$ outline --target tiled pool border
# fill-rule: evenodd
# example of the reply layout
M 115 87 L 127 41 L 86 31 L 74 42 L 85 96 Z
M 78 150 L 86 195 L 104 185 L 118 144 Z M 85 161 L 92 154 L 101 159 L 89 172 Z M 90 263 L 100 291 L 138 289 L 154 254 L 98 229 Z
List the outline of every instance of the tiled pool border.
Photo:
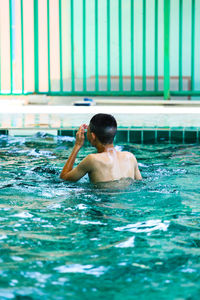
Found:
M 121 143 L 126 143 L 147 144 L 168 142 L 173 143 L 200 143 L 200 128 L 194 128 L 190 129 L 186 128 L 180 129 L 182 128 L 171 128 L 167 129 L 157 128 L 156 129 L 152 128 L 145 128 L 129 129 L 125 128 L 123 129 L 119 128 L 116 137 L 115 141 Z M 59 136 L 70 136 L 75 137 L 76 131 L 72 129 L 67 130 L 61 129 L 57 131 Z
M 164 143 L 162 142 L 177 143 L 184 143 L 189 144 L 196 143 L 200 143 L 200 128 L 141 128 L 119 128 L 117 134 L 115 141 L 118 143 L 126 143 L 143 144 Z M 59 136 L 68 136 L 75 137 L 77 129 L 73 128 L 52 129 L 38 128 L 32 129 L 0 129 L 0 135 L 8 135 L 21 136 L 19 135 L 28 136 L 32 135 L 38 132 L 45 132 L 55 134 Z

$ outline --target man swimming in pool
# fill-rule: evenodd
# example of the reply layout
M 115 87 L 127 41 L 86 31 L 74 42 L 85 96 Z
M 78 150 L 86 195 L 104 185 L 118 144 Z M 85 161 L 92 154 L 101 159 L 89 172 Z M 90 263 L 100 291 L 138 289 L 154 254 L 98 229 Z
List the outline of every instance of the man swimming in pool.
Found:
M 142 179 L 135 156 L 132 153 L 124 151 L 117 151 L 114 146 L 113 143 L 117 130 L 117 122 L 113 116 L 106 114 L 96 114 L 90 121 L 89 127 L 85 124 L 81 125 L 76 135 L 76 141 L 73 149 L 60 175 L 60 178 L 69 181 L 76 182 L 86 174 L 88 173 L 91 182 L 94 183 L 116 181 L 125 178 L 130 178 L 138 180 Z M 84 143 L 84 133 L 87 128 L 87 140 L 97 149 L 97 153 L 89 155 L 83 159 L 77 167 L 73 168 L 74 163 L 78 153 Z

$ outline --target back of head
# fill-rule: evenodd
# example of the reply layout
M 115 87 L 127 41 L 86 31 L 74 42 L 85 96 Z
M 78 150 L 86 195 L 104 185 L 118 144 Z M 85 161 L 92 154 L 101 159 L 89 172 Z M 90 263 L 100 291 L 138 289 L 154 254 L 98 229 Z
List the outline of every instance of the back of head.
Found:
M 95 134 L 101 143 L 105 145 L 108 144 L 112 144 L 117 131 L 117 123 L 115 119 L 112 115 L 106 114 L 96 114 L 90 121 L 90 126 L 89 124 L 90 130 L 91 132 L 95 133 Z

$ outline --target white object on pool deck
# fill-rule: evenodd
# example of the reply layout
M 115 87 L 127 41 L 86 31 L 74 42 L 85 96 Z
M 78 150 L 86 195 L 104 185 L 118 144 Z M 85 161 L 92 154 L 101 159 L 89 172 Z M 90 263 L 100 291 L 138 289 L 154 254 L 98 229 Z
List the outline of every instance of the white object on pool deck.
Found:
M 169 106 L 161 106 L 157 105 L 151 106 L 96 106 L 77 106 L 79 107 L 73 106 L 57 106 L 35 105 L 29 105 L 25 106 L 13 105 L 12 106 L 4 103 L 2 103 L 0 113 L 2 114 L 6 113 L 13 114 L 68 114 L 95 114 L 100 112 L 104 113 L 117 114 L 172 114 L 200 114 L 200 107 L 183 107 L 177 106 L 173 107 Z

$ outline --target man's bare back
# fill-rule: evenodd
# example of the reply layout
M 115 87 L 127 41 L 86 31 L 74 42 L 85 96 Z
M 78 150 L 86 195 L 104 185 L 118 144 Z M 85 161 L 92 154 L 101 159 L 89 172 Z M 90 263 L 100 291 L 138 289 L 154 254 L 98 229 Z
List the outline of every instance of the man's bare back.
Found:
M 76 142 L 71 154 L 66 163 L 61 173 L 60 177 L 65 180 L 70 181 L 76 181 L 83 177 L 86 174 L 88 174 L 91 182 L 95 183 L 113 181 L 119 180 L 123 178 L 130 178 L 138 180 L 142 179 L 135 156 L 131 153 L 126 151 L 122 152 L 116 150 L 113 144 L 113 140 L 116 133 L 116 126 L 112 125 L 105 125 L 109 120 L 110 117 L 112 124 L 112 118 L 115 120 L 112 116 L 103 114 L 99 114 L 94 116 L 90 122 L 90 125 L 88 126 L 84 124 L 80 127 L 76 135 Z M 87 137 L 90 143 L 97 148 L 97 154 L 90 154 L 85 158 L 81 162 L 77 167 L 73 169 L 73 166 L 77 155 L 84 143 L 84 132 L 87 128 Z M 97 126 L 96 127 L 91 123 L 96 116 L 97 118 L 96 122 L 98 126 L 98 116 L 100 120 L 103 119 L 102 128 Z
M 89 177 L 91 182 L 95 183 L 100 182 L 105 182 L 119 180 L 123 178 L 141 179 L 141 175 L 140 175 L 136 159 L 132 153 L 128 152 L 121 152 L 117 151 L 113 148 L 112 148 L 103 153 L 91 154 L 89 157 L 91 167 L 91 171 L 89 173 Z

